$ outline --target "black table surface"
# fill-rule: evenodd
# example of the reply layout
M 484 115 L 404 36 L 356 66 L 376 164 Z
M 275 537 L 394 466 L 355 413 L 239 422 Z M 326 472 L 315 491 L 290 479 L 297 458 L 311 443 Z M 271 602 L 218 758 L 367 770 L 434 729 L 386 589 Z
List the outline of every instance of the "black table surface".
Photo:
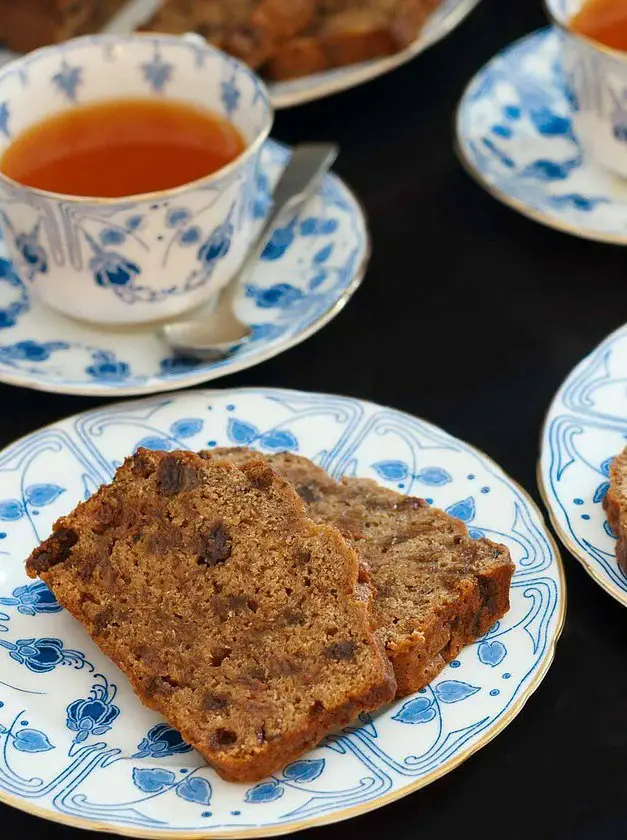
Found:
M 459 97 L 471 76 L 503 46 L 545 24 L 539 0 L 485 0 L 452 35 L 408 66 L 353 91 L 278 115 L 275 136 L 287 142 L 314 139 L 339 141 L 343 151 L 336 169 L 358 193 L 369 215 L 374 244 L 372 263 L 362 288 L 338 318 L 309 341 L 271 361 L 219 382 L 220 387 L 278 386 L 351 395 L 389 405 L 425 418 L 489 453 L 539 501 L 535 475 L 540 428 L 552 395 L 572 367 L 611 331 L 623 324 L 627 306 L 626 251 L 580 240 L 540 227 L 497 203 L 464 173 L 453 153 L 453 117 Z M 403 800 L 345 823 L 317 829 L 309 836 L 337 840 L 349 832 L 366 837 L 386 836 L 406 840 L 433 833 L 442 838 L 493 835 L 511 838 L 627 838 L 627 610 L 603 592 L 564 549 L 569 600 L 567 621 L 552 669 L 519 716 L 494 740 L 454 772 Z M 0 442 L 2 446 L 42 425 L 101 403 L 97 400 L 50 395 L 0 385 Z M 20 840 L 27 835 L 62 840 L 96 837 L 0 806 L 0 839 Z

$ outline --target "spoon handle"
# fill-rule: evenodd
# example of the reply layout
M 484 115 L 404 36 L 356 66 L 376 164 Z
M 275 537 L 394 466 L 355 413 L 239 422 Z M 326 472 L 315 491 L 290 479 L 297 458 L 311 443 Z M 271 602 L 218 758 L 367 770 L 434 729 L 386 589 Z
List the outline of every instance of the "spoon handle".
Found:
M 251 248 L 234 282 L 233 286 L 256 265 L 264 249 L 269 235 L 274 229 L 278 220 L 288 208 L 296 211 L 316 192 L 323 178 L 336 160 L 339 150 L 335 144 L 302 144 L 295 147 L 290 160 L 283 172 L 273 192 L 273 203 L 262 228 Z

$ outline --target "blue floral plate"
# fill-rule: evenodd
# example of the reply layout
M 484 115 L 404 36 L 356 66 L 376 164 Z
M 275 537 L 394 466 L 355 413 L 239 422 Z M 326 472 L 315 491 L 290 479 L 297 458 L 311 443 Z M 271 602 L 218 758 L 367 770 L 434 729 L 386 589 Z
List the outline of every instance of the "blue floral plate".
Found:
M 336 176 L 327 176 L 317 196 L 307 205 L 302 214 L 274 231 L 253 277 L 236 304 L 239 317 L 253 327 L 253 339 L 224 360 L 210 363 L 175 357 L 152 328 L 114 330 L 78 323 L 50 310 L 32 298 L 6 258 L 0 240 L 0 381 L 46 391 L 97 396 L 121 396 L 162 392 L 201 383 L 256 365 L 305 340 L 338 314 L 362 281 L 370 251 L 366 221 L 356 198 Z M 254 210 L 261 220 L 267 211 L 270 190 L 290 155 L 288 149 L 270 140 L 264 149 L 259 178 L 259 197 Z
M 548 670 L 564 618 L 566 593 L 558 551 L 533 501 L 485 455 L 427 423 L 393 410 L 349 398 L 275 390 L 252 389 L 233 391 L 197 391 L 108 407 L 67 419 L 24 438 L 0 454 L 1 485 L 0 514 L 0 800 L 41 817 L 79 827 L 149 838 L 186 838 L 271 836 L 355 816 L 407 795 L 453 769 L 501 731 L 521 709 Z M 430 687 L 326 738 L 317 748 L 259 784 L 230 784 L 221 780 L 159 717 L 141 706 L 124 677 L 40 583 L 27 580 L 22 563 L 37 542 L 49 533 L 53 521 L 95 490 L 137 445 L 163 449 L 207 447 L 246 444 L 267 452 L 291 449 L 311 458 L 335 475 L 370 476 L 391 488 L 427 497 L 467 523 L 474 537 L 484 535 L 508 544 L 517 565 L 509 614 L 446 668 Z
M 563 543 L 600 585 L 623 605 L 627 606 L 627 578 L 618 566 L 615 556 L 615 537 L 608 523 L 602 503 L 609 486 L 609 470 L 611 461 L 627 444 L 627 325 L 610 336 L 572 371 L 556 395 L 547 415 L 542 437 L 542 449 L 538 472 L 540 489 L 550 513 L 552 523 Z
M 551 28 L 532 34 L 504 50 L 477 74 L 467 89 L 460 104 L 457 117 L 457 146 L 460 159 L 470 173 L 495 197 L 536 221 L 580 237 L 616 244 L 627 244 L 627 182 L 599 168 L 585 155 L 572 125 L 571 114 L 576 104 L 565 83 L 560 62 L 560 34 Z

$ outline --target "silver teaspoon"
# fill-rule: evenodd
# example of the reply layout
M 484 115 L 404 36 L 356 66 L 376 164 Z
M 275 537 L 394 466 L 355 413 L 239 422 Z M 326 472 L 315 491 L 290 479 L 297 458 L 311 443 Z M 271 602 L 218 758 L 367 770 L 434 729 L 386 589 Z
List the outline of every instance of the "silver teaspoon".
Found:
M 192 320 L 173 321 L 159 329 L 160 335 L 175 352 L 186 356 L 210 361 L 222 358 L 233 352 L 251 336 L 251 329 L 237 318 L 234 311 L 235 302 L 244 282 L 256 268 L 271 233 L 284 213 L 297 214 L 303 206 L 316 192 L 323 178 L 336 160 L 339 150 L 337 146 L 330 144 L 303 144 L 296 147 L 273 193 L 273 204 L 262 229 L 252 246 L 241 268 L 231 279 L 221 293 L 217 306 L 207 317 L 198 312 Z

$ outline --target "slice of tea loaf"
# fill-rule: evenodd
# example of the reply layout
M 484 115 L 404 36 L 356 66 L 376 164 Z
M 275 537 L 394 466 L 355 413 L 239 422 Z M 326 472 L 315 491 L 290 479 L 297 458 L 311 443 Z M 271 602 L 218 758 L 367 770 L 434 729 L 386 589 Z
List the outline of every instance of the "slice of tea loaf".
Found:
M 179 34 L 194 32 L 201 35 L 216 46 L 240 58 L 252 67 L 257 68 L 269 59 L 284 42 L 292 38 L 311 23 L 318 0 L 226 0 L 166 0 L 151 19 L 143 26 L 142 30 Z
M 320 0 L 315 18 L 306 30 L 282 45 L 268 61 L 263 72 L 271 79 L 282 80 L 303 76 L 333 68 L 362 62 L 396 53 L 406 48 L 416 39 L 429 15 L 439 4 L 440 0 Z
M 378 636 L 393 664 L 400 696 L 414 692 L 425 686 L 468 644 L 484 634 L 509 608 L 509 590 L 514 568 L 507 548 L 484 539 L 472 540 L 464 523 L 416 498 L 403 496 L 366 479 L 350 478 L 338 482 L 307 459 L 288 453 L 265 456 L 272 467 L 290 482 L 304 501 L 313 521 L 332 524 L 340 530 L 370 569 L 376 596 L 373 610 Z M 214 460 L 225 460 L 242 465 L 259 455 L 246 448 L 211 450 L 201 455 Z
M 617 537 L 616 550 L 617 562 L 627 576 L 627 448 L 616 457 L 610 466 L 610 487 L 604 499 L 604 507 L 610 524 Z
M 226 780 L 255 781 L 275 771 L 313 745 L 334 726 L 346 724 L 361 711 L 375 709 L 395 696 L 394 676 L 381 644 L 373 636 L 369 607 L 370 589 L 358 583 L 358 558 L 335 528 L 312 523 L 295 491 L 263 461 L 251 461 L 239 469 L 227 463 L 211 463 L 187 452 L 164 453 L 140 450 L 119 469 L 114 480 L 55 524 L 52 535 L 27 560 L 28 575 L 42 577 L 62 605 L 85 626 L 96 643 L 126 673 L 142 701 L 165 716 Z
M 128 0 L 0 0 L 0 43 L 10 49 L 19 52 L 28 52 L 37 48 L 66 40 L 79 35 L 96 33 Z

